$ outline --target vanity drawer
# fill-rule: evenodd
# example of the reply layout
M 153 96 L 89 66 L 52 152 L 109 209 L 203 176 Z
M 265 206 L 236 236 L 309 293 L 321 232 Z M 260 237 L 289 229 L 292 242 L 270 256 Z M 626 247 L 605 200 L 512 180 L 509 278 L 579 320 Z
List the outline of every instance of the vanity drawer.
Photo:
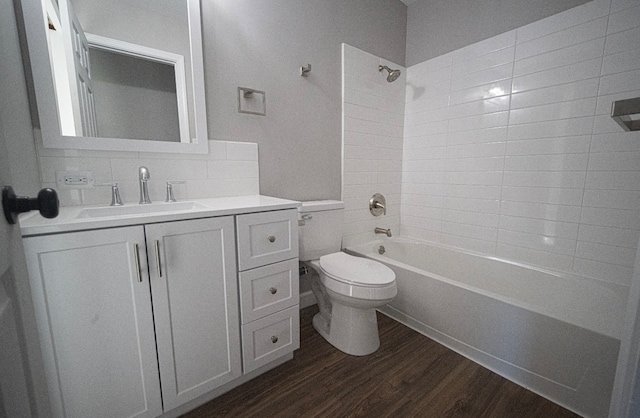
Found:
M 294 305 L 299 304 L 299 273 L 298 258 L 246 271 L 240 273 L 240 294 L 242 323 L 244 324 Z
M 293 209 L 242 215 L 237 216 L 238 254 L 239 270 L 241 271 L 289 259 L 298 257 L 297 210 Z
M 299 305 L 294 306 L 257 320 L 242 326 L 243 363 L 244 373 L 252 371 L 288 353 L 292 352 L 300 346 L 299 315 Z

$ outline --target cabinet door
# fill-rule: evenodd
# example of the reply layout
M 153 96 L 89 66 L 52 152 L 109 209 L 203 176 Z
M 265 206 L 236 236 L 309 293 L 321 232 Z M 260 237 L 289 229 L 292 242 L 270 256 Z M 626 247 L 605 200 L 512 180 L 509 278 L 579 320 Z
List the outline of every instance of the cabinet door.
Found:
M 146 270 L 145 238 L 143 228 L 141 226 L 25 238 L 24 244 L 51 402 L 56 417 L 152 417 L 162 413 L 148 276 Z
M 241 363 L 238 309 L 238 290 L 236 274 L 233 217 L 220 217 L 149 225 L 145 227 L 149 254 L 152 292 L 164 409 L 166 411 L 197 397 L 241 375 Z

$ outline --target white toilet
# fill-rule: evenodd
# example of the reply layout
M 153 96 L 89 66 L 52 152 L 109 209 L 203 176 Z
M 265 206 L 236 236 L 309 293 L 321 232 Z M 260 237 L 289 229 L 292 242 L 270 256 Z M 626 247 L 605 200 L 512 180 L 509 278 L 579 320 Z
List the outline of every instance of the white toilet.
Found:
M 313 319 L 314 328 L 330 343 L 345 353 L 359 356 L 371 354 L 377 350 L 380 344 L 375 309 L 389 303 L 397 294 L 395 274 L 389 267 L 370 259 L 352 256 L 340 251 L 341 247 L 344 202 L 327 200 L 304 202 L 299 209 L 299 238 L 300 260 L 317 273 L 312 282 L 312 289 L 318 303 L 320 311 Z

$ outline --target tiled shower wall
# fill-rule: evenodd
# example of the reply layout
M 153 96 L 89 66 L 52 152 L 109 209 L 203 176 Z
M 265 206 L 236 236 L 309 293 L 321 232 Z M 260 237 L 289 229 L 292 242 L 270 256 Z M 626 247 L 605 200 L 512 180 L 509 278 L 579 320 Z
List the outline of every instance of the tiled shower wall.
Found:
M 374 231 L 375 227 L 390 228 L 393 234 L 399 235 L 400 223 L 400 196 L 402 172 L 402 155 L 405 83 L 405 69 L 395 64 L 343 43 L 343 173 L 342 198 L 345 203 L 343 239 L 343 247 L 371 241 L 376 238 Z M 381 193 L 385 196 L 387 204 L 387 213 L 378 217 L 373 217 L 368 210 L 369 200 L 374 193 Z M 379 72 L 379 64 L 402 70 L 402 76 L 392 83 L 386 81 L 387 71 Z
M 637 0 L 596 0 L 584 5 L 411 67 L 407 71 L 401 226 L 402 235 L 424 239 L 565 271 L 570 271 L 624 285 L 630 285 L 640 226 L 640 132 L 625 132 L 609 116 L 612 101 L 640 96 L 640 5 Z
M 172 154 L 137 152 L 95 151 L 46 149 L 41 146 L 41 141 L 36 141 L 43 187 L 54 187 L 58 193 L 62 206 L 87 205 L 109 205 L 111 193 L 110 187 L 97 187 L 85 189 L 65 189 L 56 184 L 56 171 L 90 171 L 94 173 L 96 183 L 118 183 L 123 203 L 137 203 L 139 198 L 138 170 L 139 166 L 146 166 L 150 172 L 149 191 L 152 202 L 163 202 L 166 197 L 166 181 L 184 181 L 184 184 L 173 185 L 175 197 L 178 201 L 188 199 L 259 194 L 258 165 L 258 153 L 257 144 L 221 141 L 209 141 L 209 154 Z

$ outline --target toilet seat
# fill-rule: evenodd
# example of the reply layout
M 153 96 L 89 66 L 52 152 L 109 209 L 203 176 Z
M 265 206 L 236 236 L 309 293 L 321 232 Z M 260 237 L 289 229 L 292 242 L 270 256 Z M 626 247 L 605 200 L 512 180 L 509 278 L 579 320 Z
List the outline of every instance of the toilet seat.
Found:
M 387 286 L 395 281 L 395 273 L 387 266 L 374 260 L 361 257 L 357 257 L 341 252 L 337 252 L 320 257 L 319 263 L 322 270 L 333 279 L 349 284 L 353 285 L 369 287 L 380 287 Z
M 335 293 L 334 297 L 343 296 L 362 300 L 377 301 L 390 301 L 397 293 L 395 274 L 390 268 L 374 260 L 352 256 L 342 252 L 324 255 L 317 261 L 311 264 L 318 268 L 321 281 L 329 292 Z

